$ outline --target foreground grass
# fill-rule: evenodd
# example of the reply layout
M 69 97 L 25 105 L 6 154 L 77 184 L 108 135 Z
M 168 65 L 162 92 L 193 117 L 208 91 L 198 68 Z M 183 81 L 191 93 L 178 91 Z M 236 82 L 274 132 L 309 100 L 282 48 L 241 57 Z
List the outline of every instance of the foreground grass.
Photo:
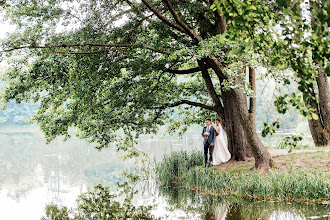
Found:
M 249 169 L 253 166 L 253 161 L 237 163 L 228 163 L 218 167 L 206 168 L 203 167 L 203 153 L 198 151 L 189 152 L 183 151 L 174 152 L 164 157 L 163 161 L 158 164 L 156 170 L 158 176 L 158 180 L 165 186 L 171 186 L 175 185 L 198 191 L 205 195 L 226 196 L 233 195 L 246 198 L 263 200 L 284 201 L 309 202 L 323 204 L 329 204 L 330 195 L 330 172 L 327 166 L 328 162 L 328 153 L 320 152 L 313 152 L 298 154 L 291 154 L 283 156 L 274 157 L 275 163 L 280 164 L 279 169 L 272 169 L 260 175 L 256 170 L 252 171 Z M 303 166 L 303 159 L 314 161 L 321 161 L 325 163 L 314 164 L 314 166 Z M 300 160 L 299 164 L 302 166 L 295 166 L 295 160 Z

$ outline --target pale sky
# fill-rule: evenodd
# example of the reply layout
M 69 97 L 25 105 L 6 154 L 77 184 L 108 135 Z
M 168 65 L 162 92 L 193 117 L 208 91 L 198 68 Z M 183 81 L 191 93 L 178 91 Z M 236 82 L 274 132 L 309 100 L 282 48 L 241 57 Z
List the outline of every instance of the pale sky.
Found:
M 2 17 L 0 13 L 0 15 L 0 39 L 3 39 L 5 37 L 6 33 L 11 32 L 15 31 L 14 30 L 14 26 L 9 24 L 9 23 L 5 21 L 4 23 L 1 18 Z

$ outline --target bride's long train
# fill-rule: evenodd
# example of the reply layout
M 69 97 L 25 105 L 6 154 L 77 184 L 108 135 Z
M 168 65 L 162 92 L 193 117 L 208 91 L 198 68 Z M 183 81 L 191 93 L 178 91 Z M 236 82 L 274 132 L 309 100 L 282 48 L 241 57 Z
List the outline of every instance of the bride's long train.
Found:
M 227 162 L 231 157 L 231 155 L 228 149 L 227 145 L 225 141 L 223 132 L 221 128 L 221 126 L 217 126 L 216 129 L 219 134 L 219 135 L 216 136 L 214 144 L 213 154 L 213 158 L 212 165 L 219 165 L 219 164 Z

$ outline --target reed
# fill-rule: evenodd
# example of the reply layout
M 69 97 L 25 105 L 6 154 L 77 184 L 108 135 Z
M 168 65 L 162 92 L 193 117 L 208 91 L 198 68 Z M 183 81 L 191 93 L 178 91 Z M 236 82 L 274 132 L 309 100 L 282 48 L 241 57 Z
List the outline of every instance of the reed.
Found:
M 179 151 L 173 152 L 168 155 L 165 155 L 161 163 L 156 165 L 156 171 L 158 178 L 163 184 L 168 185 L 172 185 L 172 183 L 176 182 L 177 178 L 180 177 L 182 178 L 189 169 L 196 167 L 201 166 L 204 164 L 203 153 L 200 151 L 193 151 L 189 152 L 181 150 L 182 151 Z
M 253 199 L 285 201 L 308 202 L 327 204 L 330 198 L 330 190 L 329 171 L 323 169 L 310 171 L 306 169 L 291 170 L 287 171 L 283 170 L 271 170 L 267 173 L 261 174 L 257 171 L 244 170 L 239 172 L 232 172 L 224 170 L 220 170 L 215 168 L 203 168 L 203 153 L 198 151 L 187 152 L 185 151 L 178 151 L 165 156 L 162 162 L 158 163 L 156 167 L 156 172 L 160 183 L 166 186 L 171 186 L 175 185 L 198 191 L 206 195 L 208 194 L 218 196 L 233 195 L 241 197 Z

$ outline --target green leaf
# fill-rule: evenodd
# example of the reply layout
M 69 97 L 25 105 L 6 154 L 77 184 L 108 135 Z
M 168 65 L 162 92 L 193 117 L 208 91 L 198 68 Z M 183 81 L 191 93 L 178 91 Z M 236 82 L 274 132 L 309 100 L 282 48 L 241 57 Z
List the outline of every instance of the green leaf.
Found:
M 253 10 L 257 10 L 257 9 L 254 5 L 250 5 L 248 8 L 248 9 Z
M 210 8 L 212 10 L 216 10 L 216 5 L 217 4 L 213 3 Z
M 311 115 L 314 120 L 318 120 L 319 118 L 317 114 L 313 113 L 311 113 Z
M 229 51 L 228 56 L 230 57 L 236 54 L 237 54 L 237 50 L 235 49 L 233 49 Z
M 286 15 L 290 14 L 290 10 L 286 8 L 284 9 L 283 10 L 284 14 L 288 14 Z

